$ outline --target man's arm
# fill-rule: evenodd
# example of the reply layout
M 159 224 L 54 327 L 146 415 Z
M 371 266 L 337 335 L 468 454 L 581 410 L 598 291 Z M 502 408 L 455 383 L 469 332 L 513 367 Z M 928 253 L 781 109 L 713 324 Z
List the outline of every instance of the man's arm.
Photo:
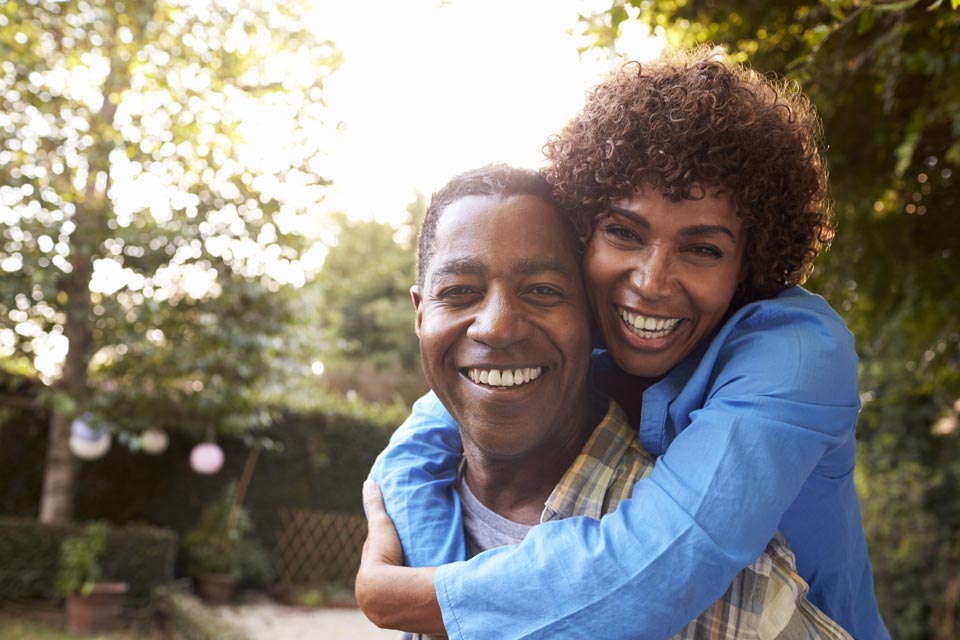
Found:
M 434 568 L 410 568 L 402 566 L 402 552 L 399 539 L 385 510 L 381 494 L 373 481 L 367 480 L 363 487 L 363 501 L 369 524 L 368 536 L 364 545 L 362 559 L 355 586 L 357 600 L 363 612 L 377 627 L 438 635 L 445 634 L 441 614 L 434 590 Z

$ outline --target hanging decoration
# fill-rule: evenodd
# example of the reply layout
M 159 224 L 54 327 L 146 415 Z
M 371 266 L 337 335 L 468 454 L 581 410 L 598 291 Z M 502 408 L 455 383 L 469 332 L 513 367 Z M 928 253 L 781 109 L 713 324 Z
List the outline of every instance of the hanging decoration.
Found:
M 102 458 L 111 447 L 111 437 L 109 431 L 92 428 L 89 423 L 91 417 L 90 414 L 83 414 L 75 419 L 71 424 L 71 433 L 69 443 L 70 450 L 77 458 L 87 461 L 92 461 Z
M 197 444 L 190 453 L 190 466 L 197 474 L 210 475 L 217 473 L 222 468 L 224 460 L 224 455 L 222 450 L 217 444 L 210 442 Z
M 144 453 L 152 455 L 158 455 L 163 453 L 167 449 L 169 442 L 169 438 L 165 431 L 158 429 L 146 429 L 140 436 L 140 447 Z

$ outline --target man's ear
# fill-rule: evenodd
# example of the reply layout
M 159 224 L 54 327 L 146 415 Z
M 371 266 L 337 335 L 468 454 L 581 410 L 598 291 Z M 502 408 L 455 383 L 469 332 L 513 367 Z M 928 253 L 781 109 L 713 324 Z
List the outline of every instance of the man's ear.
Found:
M 415 325 L 415 332 L 419 339 L 420 333 L 420 328 L 422 320 L 422 299 L 418 285 L 412 285 L 409 291 L 416 312 Z

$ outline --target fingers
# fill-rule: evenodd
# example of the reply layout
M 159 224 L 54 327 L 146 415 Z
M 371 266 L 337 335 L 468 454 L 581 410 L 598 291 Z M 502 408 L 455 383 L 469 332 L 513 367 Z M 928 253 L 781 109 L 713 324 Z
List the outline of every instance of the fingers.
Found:
M 373 480 L 368 479 L 364 481 L 362 489 L 362 497 L 364 509 L 369 519 L 382 515 L 386 515 L 382 495 L 378 486 Z

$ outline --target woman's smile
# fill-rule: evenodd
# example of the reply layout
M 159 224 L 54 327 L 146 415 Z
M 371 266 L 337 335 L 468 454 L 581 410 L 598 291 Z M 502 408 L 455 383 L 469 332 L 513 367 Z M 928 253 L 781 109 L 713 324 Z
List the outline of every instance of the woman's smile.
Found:
M 629 197 L 616 202 L 598 222 L 586 254 L 586 272 L 595 312 L 607 346 L 618 365 L 628 373 L 645 378 L 658 378 L 670 370 L 716 329 L 725 317 L 743 273 L 743 230 L 733 199 L 725 192 L 706 188 L 704 198 L 673 202 L 651 188 L 642 188 Z

